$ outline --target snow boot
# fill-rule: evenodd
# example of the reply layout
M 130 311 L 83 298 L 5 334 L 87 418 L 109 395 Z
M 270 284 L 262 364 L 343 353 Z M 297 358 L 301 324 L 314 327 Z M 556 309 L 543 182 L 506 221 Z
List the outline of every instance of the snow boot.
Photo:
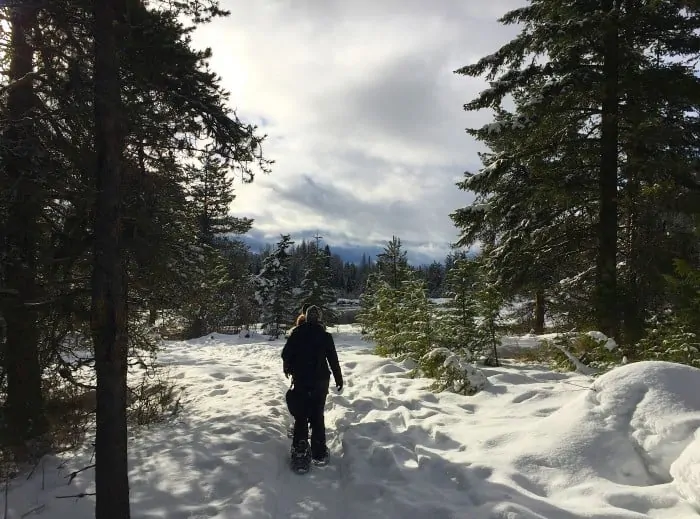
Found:
M 328 448 L 324 447 L 319 453 L 312 454 L 312 460 L 313 464 L 320 466 L 324 466 L 329 463 L 330 455 Z
M 305 473 L 310 470 L 311 458 L 311 452 L 307 441 L 301 441 L 296 444 L 298 445 L 293 445 L 291 451 L 291 458 L 290 462 L 292 470 L 298 473 Z

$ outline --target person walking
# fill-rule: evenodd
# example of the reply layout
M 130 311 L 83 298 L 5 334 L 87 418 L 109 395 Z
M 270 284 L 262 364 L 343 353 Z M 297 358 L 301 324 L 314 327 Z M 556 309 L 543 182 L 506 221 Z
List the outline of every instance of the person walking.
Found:
M 332 372 L 337 390 L 342 392 L 343 380 L 334 341 L 332 335 L 326 331 L 321 321 L 321 312 L 318 307 L 312 305 L 307 308 L 304 322 L 295 328 L 287 340 L 282 352 L 283 368 L 285 376 L 292 376 L 292 385 L 286 396 L 288 408 L 295 419 L 292 441 L 291 462 L 294 469 L 302 472 L 308 470 L 312 461 L 318 464 L 328 463 L 329 453 L 326 443 L 324 409 L 329 387 L 330 377 Z M 309 447 L 309 424 L 311 428 L 311 441 Z

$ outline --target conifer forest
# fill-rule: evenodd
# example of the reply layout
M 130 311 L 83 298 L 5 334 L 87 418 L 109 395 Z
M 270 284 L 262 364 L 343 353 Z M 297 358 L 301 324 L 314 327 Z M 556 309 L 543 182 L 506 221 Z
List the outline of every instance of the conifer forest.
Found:
M 470 49 L 457 49 L 466 59 L 453 75 L 463 82 L 480 80 L 486 86 L 453 110 L 488 114 L 488 124 L 467 129 L 462 138 L 481 144 L 480 167 L 465 172 L 452 188 L 474 199 L 460 207 L 424 207 L 448 213 L 455 231 L 448 253 L 428 263 L 411 262 L 402 236 L 390 235 L 376 245 L 384 250 L 351 262 L 335 251 L 333 241 L 283 231 L 258 250 L 245 241 L 256 221 L 231 210 L 262 175 L 274 182 L 278 164 L 265 151 L 270 135 L 238 114 L 239 99 L 232 98 L 212 64 L 212 49 L 196 50 L 192 32 L 230 14 L 220 0 L 11 0 L 0 3 L 0 468 L 3 481 L 17 477 L 48 453 L 71 451 L 88 443 L 94 450 L 94 506 L 97 519 L 129 519 L 129 431 L 166 422 L 179 412 L 178 386 L 158 358 L 164 341 L 200 339 L 212 334 L 263 335 L 280 349 L 304 303 L 319 306 L 329 332 L 346 323 L 356 325 L 378 356 L 415 363 L 414 375 L 432 379 L 432 390 L 471 396 L 481 390 L 480 368 L 501 366 L 506 337 L 520 334 L 542 338 L 538 347 L 515 353 L 517 360 L 568 372 L 589 368 L 603 372 L 637 361 L 665 361 L 700 367 L 700 6 L 692 0 L 525 0 L 498 20 L 516 35 L 491 53 L 470 61 Z

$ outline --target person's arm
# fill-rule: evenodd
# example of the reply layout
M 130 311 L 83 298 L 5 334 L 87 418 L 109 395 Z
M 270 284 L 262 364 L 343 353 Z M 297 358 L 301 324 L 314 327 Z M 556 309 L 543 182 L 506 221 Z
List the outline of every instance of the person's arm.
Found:
M 291 368 L 294 355 L 296 338 L 295 329 L 288 338 L 283 349 L 281 354 L 283 361 L 283 371 L 286 376 L 291 375 Z
M 343 385 L 343 380 L 334 341 L 331 334 L 327 332 L 327 339 L 326 356 L 331 370 L 338 390 L 342 389 Z

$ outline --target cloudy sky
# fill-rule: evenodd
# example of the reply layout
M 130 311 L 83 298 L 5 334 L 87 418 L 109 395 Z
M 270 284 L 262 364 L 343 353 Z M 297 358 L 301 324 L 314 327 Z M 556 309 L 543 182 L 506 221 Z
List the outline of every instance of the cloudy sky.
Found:
M 274 243 L 280 233 L 291 233 L 296 240 L 319 232 L 331 246 L 373 250 L 396 234 L 403 240 L 413 261 L 443 258 L 457 234 L 448 213 L 471 202 L 472 197 L 454 186 L 465 170 L 478 169 L 480 145 L 465 134 L 464 128 L 487 122 L 488 114 L 465 113 L 461 107 L 485 86 L 482 81 L 453 74 L 454 70 L 496 50 L 516 33 L 514 29 L 500 26 L 495 20 L 507 11 L 522 4 L 521 0 L 221 0 L 232 16 L 201 28 L 195 36 L 195 46 L 213 48 L 212 68 L 221 75 L 240 117 L 258 125 L 268 136 L 264 152 L 275 161 L 271 175 L 259 175 L 252 185 L 239 185 L 232 212 L 255 218 L 253 238 Z

